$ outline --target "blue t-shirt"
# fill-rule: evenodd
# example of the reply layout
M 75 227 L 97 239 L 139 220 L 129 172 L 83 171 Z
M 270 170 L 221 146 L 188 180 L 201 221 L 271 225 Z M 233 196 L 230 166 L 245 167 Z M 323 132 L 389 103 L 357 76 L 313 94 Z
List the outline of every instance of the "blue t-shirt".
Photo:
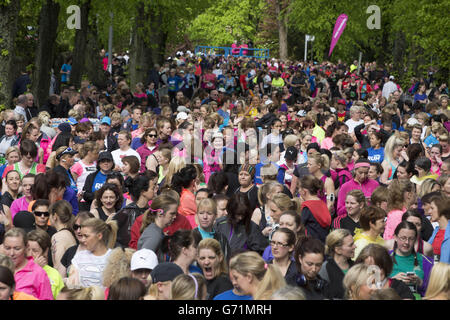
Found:
M 431 133 L 429 136 L 425 138 L 424 142 L 426 145 L 426 146 L 430 147 L 430 146 L 435 144 L 439 144 L 439 140 L 434 136 Z
M 255 172 L 254 183 L 258 185 L 263 183 L 261 176 L 261 168 L 267 163 L 259 163 L 255 165 Z M 277 181 L 283 185 L 284 183 L 285 170 L 281 168 L 280 167 L 277 163 L 272 162 L 272 164 L 273 164 L 277 167 L 278 171 L 277 177 Z
M 167 81 L 168 85 L 168 91 L 171 92 L 175 92 L 179 91 L 179 87 L 182 82 L 182 80 L 180 77 L 176 76 L 174 77 L 169 77 Z
M 420 94 L 416 93 L 414 96 L 414 104 L 417 101 L 421 100 L 425 100 L 427 99 L 427 95 L 425 94 Z
M 378 163 L 382 163 L 384 158 L 384 148 L 374 149 L 372 147 L 367 149 L 368 153 L 368 160 L 371 162 Z
M 214 297 L 213 300 L 253 300 L 251 295 L 237 295 L 232 291 L 234 290 L 228 290 Z
M 131 147 L 134 150 L 136 150 L 144 144 L 141 143 L 141 139 L 140 137 L 136 137 L 132 140 Z
M 100 171 L 96 174 L 96 175 L 94 179 L 93 185 L 92 186 L 92 190 L 90 191 L 94 192 L 100 189 L 106 181 L 107 176 L 105 175 Z
M 62 71 L 67 72 L 67 71 L 71 71 L 72 67 L 70 64 L 63 64 L 62 69 Z M 61 82 L 65 82 L 64 83 L 68 81 L 67 76 L 67 74 L 62 74 L 61 77 Z

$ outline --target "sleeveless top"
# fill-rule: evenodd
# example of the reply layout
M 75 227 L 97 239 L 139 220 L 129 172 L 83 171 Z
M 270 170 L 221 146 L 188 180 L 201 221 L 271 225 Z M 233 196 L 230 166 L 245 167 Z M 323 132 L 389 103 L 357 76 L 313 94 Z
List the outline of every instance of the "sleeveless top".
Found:
M 397 167 L 393 166 L 393 165 L 389 160 L 388 162 L 391 167 L 391 169 L 389 171 L 389 175 L 388 180 L 392 180 L 396 171 Z
M 267 226 L 267 221 L 265 215 L 265 209 L 263 205 L 260 209 L 261 213 L 261 217 L 259 225 L 259 227 L 261 231 L 265 229 Z
M 23 179 L 24 176 L 29 173 L 32 174 L 37 174 L 37 163 L 35 162 L 34 161 L 31 167 L 28 172 L 24 173 L 22 173 L 19 166 L 19 162 L 16 162 L 14 165 L 14 170 L 16 170 L 19 174 L 21 179 Z
M 104 221 L 106 221 L 108 218 L 108 216 L 107 216 L 102 208 L 103 207 L 99 207 L 98 206 L 97 211 L 99 214 L 99 218 Z

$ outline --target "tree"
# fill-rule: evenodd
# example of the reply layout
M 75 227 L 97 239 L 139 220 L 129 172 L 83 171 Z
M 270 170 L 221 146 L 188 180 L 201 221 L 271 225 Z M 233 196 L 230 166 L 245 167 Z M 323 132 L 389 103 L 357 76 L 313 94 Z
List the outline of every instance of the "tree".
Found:
M 11 102 L 13 78 L 11 76 L 11 68 L 13 59 L 14 47 L 18 26 L 18 21 L 20 5 L 20 0 L 0 0 L 0 105 L 10 106 Z

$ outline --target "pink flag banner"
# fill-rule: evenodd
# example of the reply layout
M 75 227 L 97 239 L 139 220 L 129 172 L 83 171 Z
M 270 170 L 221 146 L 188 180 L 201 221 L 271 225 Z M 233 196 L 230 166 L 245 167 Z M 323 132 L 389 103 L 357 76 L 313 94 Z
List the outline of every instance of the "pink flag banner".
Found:
M 345 29 L 348 18 L 349 17 L 345 14 L 341 14 L 337 19 L 334 28 L 332 36 L 330 48 L 329 53 L 330 57 L 333 50 L 344 30 Z

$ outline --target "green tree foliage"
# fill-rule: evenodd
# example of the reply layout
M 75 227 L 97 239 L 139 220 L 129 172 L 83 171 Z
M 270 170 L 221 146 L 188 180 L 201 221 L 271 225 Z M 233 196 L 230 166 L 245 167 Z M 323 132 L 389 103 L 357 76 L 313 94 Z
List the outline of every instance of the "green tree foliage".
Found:
M 263 13 L 266 3 L 264 0 L 227 0 L 216 2 L 203 13 L 197 16 L 188 30 L 190 39 L 199 45 L 224 46 L 230 46 L 234 40 L 241 40 L 250 39 L 255 41 L 258 30 L 258 26 L 264 15 Z

